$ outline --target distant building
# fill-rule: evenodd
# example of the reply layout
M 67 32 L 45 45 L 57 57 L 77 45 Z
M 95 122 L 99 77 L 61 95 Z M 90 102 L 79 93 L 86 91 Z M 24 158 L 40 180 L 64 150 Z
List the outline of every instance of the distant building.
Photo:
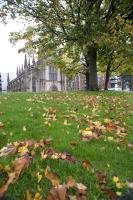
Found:
M 16 70 L 17 77 L 8 83 L 8 91 L 18 91 L 33 92 L 52 91 L 74 90 L 81 90 L 85 88 L 83 75 L 80 75 L 80 74 L 73 78 L 68 77 L 58 68 L 56 68 L 52 65 L 47 65 L 45 60 L 44 59 L 38 60 L 40 61 L 35 62 L 34 57 L 31 65 L 29 61 L 29 63 L 28 64 L 26 54 L 25 56 L 24 65 L 21 66 L 23 67 L 17 67 L 17 72 Z
M 7 91 L 7 87 L 9 80 L 10 82 L 9 77 L 9 73 L 2 73 L 1 71 L 0 76 L 0 91 L 2 92 Z
M 1 73 L 0 74 L 0 92 L 2 92 L 2 84 Z
M 117 76 L 111 76 L 109 80 L 108 86 L 108 90 L 123 91 L 121 90 L 128 91 L 133 91 L 133 75 L 121 75 Z M 98 77 L 98 84 L 100 89 L 104 89 L 105 81 L 105 76 L 104 74 L 100 74 Z

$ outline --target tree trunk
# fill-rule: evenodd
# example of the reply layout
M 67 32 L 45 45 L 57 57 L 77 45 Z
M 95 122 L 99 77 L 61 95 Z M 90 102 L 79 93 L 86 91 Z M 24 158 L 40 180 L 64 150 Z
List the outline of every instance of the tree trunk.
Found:
M 104 90 L 108 90 L 108 85 L 110 76 L 111 62 L 109 61 L 107 65 L 106 74 L 105 81 L 105 85 Z
M 86 77 L 86 89 L 89 90 L 89 71 L 86 71 L 86 75 L 85 73 Z
M 92 90 L 96 90 L 98 89 L 97 80 L 97 63 L 96 65 L 97 57 L 97 52 L 96 48 L 90 47 L 88 47 L 86 57 L 85 55 L 86 59 L 86 63 L 87 67 L 89 70 L 89 79 L 90 80 L 86 79 L 86 83 L 90 85 L 87 85 L 87 89 Z

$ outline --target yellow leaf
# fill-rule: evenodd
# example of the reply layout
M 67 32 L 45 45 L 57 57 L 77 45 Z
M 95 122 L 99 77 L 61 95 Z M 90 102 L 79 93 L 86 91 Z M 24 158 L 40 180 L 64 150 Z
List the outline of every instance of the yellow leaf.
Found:
M 117 196 L 121 196 L 122 194 L 123 193 L 118 191 L 116 192 Z
M 23 131 L 26 132 L 27 128 L 26 130 L 26 126 L 23 126 Z
M 118 182 L 120 181 L 119 178 L 120 177 L 114 176 L 113 177 L 113 182 L 117 183 Z
M 40 173 L 39 175 L 39 171 L 36 175 L 38 180 L 38 184 L 42 179 L 42 175 Z
M 20 147 L 19 146 L 18 153 L 23 154 L 27 153 L 28 152 L 30 151 L 28 150 L 27 146 L 28 145 Z
M 34 200 L 42 200 L 42 196 L 38 191 L 35 195 Z
M 121 188 L 123 188 L 123 184 L 119 182 L 117 182 L 116 185 L 116 187 L 120 189 Z
M 72 123 L 68 123 L 67 120 L 64 120 L 64 125 L 66 126 L 70 126 L 71 124 Z
M 108 141 L 113 141 L 114 139 L 114 138 L 110 136 L 106 139 L 108 139 Z
M 32 198 L 30 193 L 29 190 L 26 191 L 25 200 L 31 200 Z
M 83 130 L 82 133 L 83 136 L 89 136 L 93 134 L 92 131 L 88 130 Z

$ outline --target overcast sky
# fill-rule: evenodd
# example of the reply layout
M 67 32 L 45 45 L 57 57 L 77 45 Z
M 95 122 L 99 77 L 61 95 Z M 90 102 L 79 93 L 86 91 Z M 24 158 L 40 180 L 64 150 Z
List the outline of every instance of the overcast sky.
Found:
M 12 74 L 16 75 L 16 70 L 17 66 L 22 66 L 24 58 L 24 54 L 22 53 L 18 53 L 18 49 L 23 45 L 19 43 L 15 46 L 11 45 L 9 41 L 9 33 L 11 32 L 18 31 L 22 28 L 22 24 L 18 24 L 16 21 L 12 21 L 7 24 L 8 25 L 2 25 L 4 24 L 0 23 L 0 72 L 8 72 Z

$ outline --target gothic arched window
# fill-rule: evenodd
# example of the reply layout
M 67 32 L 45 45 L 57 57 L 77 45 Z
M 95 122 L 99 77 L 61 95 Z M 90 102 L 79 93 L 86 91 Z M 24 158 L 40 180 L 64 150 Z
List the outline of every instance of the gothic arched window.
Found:
M 57 71 L 53 66 L 49 66 L 49 80 L 52 81 L 57 81 Z

